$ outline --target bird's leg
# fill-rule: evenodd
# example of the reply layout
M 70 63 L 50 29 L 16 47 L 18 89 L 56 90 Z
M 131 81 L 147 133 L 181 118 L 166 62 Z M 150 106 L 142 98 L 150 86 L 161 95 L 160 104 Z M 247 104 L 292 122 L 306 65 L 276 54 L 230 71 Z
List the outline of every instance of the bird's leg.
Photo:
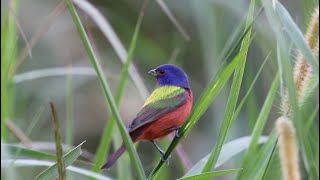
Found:
M 155 142 L 154 140 L 151 140 L 151 142 L 157 149 L 160 153 L 162 155 L 164 155 L 165 152 L 162 150 L 161 149 Z
M 154 145 L 161 155 L 161 160 L 164 161 L 168 166 L 169 164 L 169 158 L 172 156 L 170 155 L 168 159 L 165 160 L 163 157 L 165 153 L 162 149 L 161 151 L 161 148 L 156 144 L 154 140 L 149 141 Z

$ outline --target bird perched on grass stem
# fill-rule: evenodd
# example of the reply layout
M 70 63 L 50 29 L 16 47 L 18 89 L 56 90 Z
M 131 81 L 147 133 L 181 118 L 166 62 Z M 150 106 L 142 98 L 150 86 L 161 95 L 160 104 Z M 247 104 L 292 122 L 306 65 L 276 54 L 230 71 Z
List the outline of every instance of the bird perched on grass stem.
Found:
M 133 142 L 144 140 L 150 141 L 157 149 L 160 153 L 161 157 L 165 154 L 153 140 L 162 138 L 175 131 L 177 137 L 179 129 L 187 118 L 192 108 L 193 99 L 187 75 L 181 68 L 171 64 L 164 64 L 148 72 L 152 75 L 156 77 L 159 86 L 154 90 L 143 106 L 141 110 L 134 119 L 128 129 L 128 132 Z M 122 144 L 119 149 L 110 156 L 107 161 L 102 167 L 102 169 L 107 169 L 111 167 L 121 155 L 125 152 L 126 148 L 124 144 Z

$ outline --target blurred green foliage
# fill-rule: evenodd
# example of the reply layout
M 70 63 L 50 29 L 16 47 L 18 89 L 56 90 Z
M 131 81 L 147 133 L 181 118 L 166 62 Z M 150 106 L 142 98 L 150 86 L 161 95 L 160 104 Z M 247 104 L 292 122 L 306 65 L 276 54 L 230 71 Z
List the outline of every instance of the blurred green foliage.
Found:
M 58 1 L 29 0 L 17 1 L 1 1 L 1 129 L 6 130 L 5 120 L 9 119 L 27 135 L 36 150 L 54 153 L 55 147 L 37 145 L 43 142 L 54 142 L 54 132 L 49 107 L 42 111 L 36 124 L 32 123 L 40 108 L 47 105 L 50 100 L 54 101 L 60 122 L 62 140 L 68 139 L 69 145 L 75 146 L 86 140 L 81 148 L 85 150 L 82 158 L 93 160 L 103 134 L 104 128 L 110 116 L 99 81 L 91 64 L 87 53 L 68 9 Z M 160 64 L 171 63 L 181 66 L 189 76 L 195 100 L 197 100 L 212 78 L 222 67 L 223 58 L 221 54 L 235 31 L 245 19 L 248 12 L 250 1 L 246 0 L 229 1 L 219 0 L 195 0 L 163 1 L 191 39 L 187 40 L 170 19 L 156 1 L 150 0 L 146 8 L 132 57 L 132 61 L 150 93 L 156 87 L 156 81 L 146 73 Z M 274 78 L 279 69 L 277 59 L 277 38 L 273 32 L 274 28 L 263 11 L 253 23 L 252 32 L 254 36 L 249 49 L 238 98 L 238 103 L 245 96 L 261 65 L 271 51 L 271 58 L 264 67 L 247 100 L 227 135 L 226 142 L 252 133 Z M 180 142 L 194 165 L 211 151 L 216 142 L 225 114 L 232 82 L 230 79 L 204 114 L 186 137 Z M 96 7 L 108 21 L 128 51 L 132 40 L 143 0 L 93 0 L 89 2 Z M 98 27 L 87 14 L 77 8 L 78 13 L 87 31 L 96 56 L 100 63 L 113 95 L 116 95 L 123 65 L 109 40 L 103 34 Z M 136 86 L 133 77 L 129 75 L 118 110 L 124 123 L 128 125 L 144 103 L 144 98 Z M 318 0 L 294 0 L 281 2 L 301 31 L 305 32 L 312 10 L 319 4 Z M 300 112 L 302 118 L 309 122 L 310 132 L 307 137 L 319 140 L 319 124 L 318 97 L 319 91 L 317 87 Z M 136 147 L 146 174 L 150 173 L 158 161 L 157 153 L 150 144 L 142 142 Z M 280 98 L 275 98 L 267 117 L 265 125 L 261 127 L 265 136 L 271 134 L 275 121 L 280 115 Z M 173 154 L 168 168 L 164 171 L 170 179 L 181 178 L 186 172 L 179 161 L 177 155 Z M 17 178 L 31 179 L 43 171 L 43 167 L 23 167 L 12 170 L 18 172 Z M 274 153 L 264 176 L 279 179 L 280 174 L 278 156 Z M 241 168 L 243 153 L 224 164 L 223 169 L 234 169 Z M 286 47 L 289 54 L 287 63 L 293 66 L 297 48 L 290 39 Z M 2 135 L 2 140 L 12 144 L 21 142 L 12 132 Z M 116 167 L 110 171 L 103 171 L 102 174 L 111 177 L 118 177 Z M 269 155 L 270 151 L 261 151 L 273 147 L 274 137 L 259 153 Z M 235 179 L 235 173 L 215 179 Z M 71 77 L 69 67 L 87 67 L 74 71 Z M 90 170 L 94 164 L 79 164 L 84 168 Z M 85 179 L 85 177 L 72 173 L 72 179 Z M 18 64 L 17 68 L 12 78 L 8 72 Z M 302 168 L 303 177 L 308 177 L 308 168 Z M 263 3 L 256 1 L 256 13 Z M 234 57 L 238 54 L 240 46 L 230 55 Z M 32 45 L 32 55 L 24 55 Z M 319 157 L 319 149 L 314 149 L 314 153 Z M 30 126 L 34 127 L 30 133 L 26 131 Z M 10 7 L 8 2 L 18 2 Z M 60 68 L 49 72 L 48 68 Z M 166 148 L 170 144 L 165 141 Z M 314 147 L 316 143 L 309 146 Z M 41 72 L 36 70 L 46 70 Z

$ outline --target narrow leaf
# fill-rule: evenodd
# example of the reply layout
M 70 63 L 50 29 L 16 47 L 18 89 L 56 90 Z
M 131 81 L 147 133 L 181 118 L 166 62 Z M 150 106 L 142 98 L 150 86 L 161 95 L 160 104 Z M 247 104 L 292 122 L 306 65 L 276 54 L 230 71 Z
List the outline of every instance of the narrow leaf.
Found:
M 37 159 L 52 160 L 56 160 L 56 156 L 54 155 L 42 152 L 33 150 L 20 147 L 16 145 L 5 144 L 1 144 L 1 148 L 5 148 L 9 153 L 13 155 L 18 154 L 19 157 L 24 157 Z M 6 157 L 4 157 L 2 158 L 6 159 Z
M 74 3 L 92 19 L 97 25 L 101 31 L 104 36 L 108 39 L 112 47 L 114 48 L 115 52 L 124 65 L 128 56 L 127 51 L 125 47 L 109 22 L 106 16 L 103 16 L 90 2 L 83 0 L 73 0 L 75 1 L 71 1 Z M 135 64 L 130 64 L 128 71 L 130 75 L 134 80 L 133 82 L 135 85 L 140 94 L 143 99 L 147 99 L 149 93 L 146 86 L 137 69 L 134 65 Z
M 54 165 L 54 163 L 49 161 L 38 160 L 30 159 L 19 159 L 15 160 L 1 160 L 1 166 L 9 166 L 13 164 L 16 167 L 28 167 L 47 166 L 51 167 L 50 166 Z M 91 177 L 98 180 L 112 180 L 112 179 L 108 177 L 101 174 L 96 173 L 82 168 L 70 165 L 66 169 L 67 171 L 71 171 L 88 177 Z
M 243 169 L 247 169 L 247 170 L 243 176 L 242 175 L 243 179 L 261 179 L 265 173 L 265 172 L 276 147 L 278 138 L 276 133 L 274 132 L 273 132 L 269 135 L 269 139 L 268 140 L 261 149 L 257 152 L 252 160 L 248 166 L 242 167 Z M 242 172 L 243 171 L 239 172 L 242 173 Z
M 244 136 L 246 137 L 241 137 L 231 141 L 223 145 L 220 155 L 215 166 L 215 168 L 218 168 L 219 167 L 236 155 L 240 153 L 249 147 L 250 141 L 251 141 L 251 137 L 249 136 Z M 210 154 L 208 154 L 192 167 L 184 176 L 185 177 L 191 176 L 193 175 L 200 174 L 202 170 L 209 158 Z M 259 143 L 261 144 L 266 142 L 267 140 L 267 136 L 263 136 L 259 138 Z
M 252 171 L 247 168 L 246 168 L 256 157 L 257 156 L 252 156 L 257 153 L 257 149 L 259 144 L 258 141 L 260 136 L 261 136 L 267 120 L 273 104 L 273 102 L 279 86 L 279 74 L 277 74 L 272 84 L 265 101 L 262 108 L 260 112 L 257 120 L 252 133 L 252 139 L 250 143 L 250 145 L 246 153 L 245 153 L 243 162 L 241 167 L 244 167 L 244 170 L 240 173 L 244 173 L 247 171 Z M 246 176 L 242 176 L 242 174 L 239 174 L 238 178 L 246 178 Z
M 122 69 L 120 81 L 117 90 L 115 101 L 116 101 L 116 105 L 119 106 L 121 99 L 125 86 L 128 75 L 128 70 L 132 60 L 138 37 L 140 28 L 144 14 L 144 11 L 146 7 L 147 3 L 147 1 L 146 0 L 140 12 L 140 13 L 134 32 L 129 48 L 128 57 L 127 55 L 126 61 Z M 97 153 L 95 160 L 95 165 L 92 170 L 95 172 L 99 172 L 100 168 L 103 164 L 106 158 L 109 149 L 109 145 L 111 140 L 112 134 L 114 127 L 115 118 L 112 114 L 112 116 L 108 118 L 109 120 L 106 126 L 98 148 Z
M 209 179 L 215 177 L 221 176 L 235 172 L 242 170 L 240 169 L 232 169 L 228 170 L 218 171 L 203 173 L 191 176 L 178 179 L 179 180 L 198 180 Z
M 293 20 L 288 12 L 283 6 L 280 2 L 276 1 L 275 7 L 275 11 L 277 14 L 281 23 L 284 27 L 286 31 L 289 35 L 294 44 L 300 49 L 306 59 L 311 65 L 315 71 L 316 75 L 319 71 L 319 64 L 315 57 L 314 57 L 312 52 L 310 48 L 305 39 L 303 34 Z
M 58 175 L 58 166 L 56 162 L 55 164 L 54 164 L 41 173 L 34 179 L 39 180 L 55 179 Z M 66 167 L 70 166 L 81 154 L 81 147 L 85 141 L 79 144 L 79 145 L 69 152 L 64 156 L 64 163 Z
M 224 117 L 223 122 L 221 126 L 216 145 L 215 145 L 207 162 L 205 166 L 202 171 L 203 173 L 211 171 L 212 167 L 214 167 L 217 161 L 228 132 L 234 122 L 235 119 L 233 115 L 235 110 L 239 94 L 242 81 L 242 79 L 245 67 L 246 59 L 248 51 L 251 41 L 250 37 L 251 35 L 251 27 L 250 25 L 253 20 L 254 12 L 255 0 L 252 0 L 250 4 L 248 18 L 247 16 L 246 27 L 250 29 L 244 38 L 241 44 L 241 49 L 239 54 L 243 55 L 242 56 L 242 60 L 239 64 L 235 70 L 233 82 L 232 83 L 230 92 L 229 97 L 227 102 L 226 111 Z
M 114 116 L 119 129 L 124 141 L 125 146 L 128 151 L 130 156 L 133 163 L 133 167 L 134 167 L 139 179 L 145 179 L 145 174 L 137 153 L 134 148 L 133 143 L 128 133 L 127 132 L 126 128 L 122 121 L 116 105 L 115 101 L 113 97 L 109 86 L 106 79 L 99 61 L 94 53 L 93 49 L 90 43 L 86 33 L 78 15 L 73 5 L 71 0 L 67 0 L 67 4 L 70 12 L 72 16 L 79 33 L 82 40 L 85 46 L 87 53 L 96 72 L 104 93 L 107 102 L 111 111 L 111 112 Z

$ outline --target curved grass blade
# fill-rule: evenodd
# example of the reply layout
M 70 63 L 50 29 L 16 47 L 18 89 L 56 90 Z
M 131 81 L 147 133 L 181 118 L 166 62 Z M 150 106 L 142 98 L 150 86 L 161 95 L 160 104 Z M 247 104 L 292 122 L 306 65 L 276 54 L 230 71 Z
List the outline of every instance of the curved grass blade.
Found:
M 239 175 L 238 173 L 238 179 L 244 178 L 248 177 L 243 175 L 244 173 L 245 175 L 246 171 L 251 171 L 251 169 L 247 168 L 252 161 L 257 157 L 253 155 L 257 153 L 259 144 L 258 142 L 259 138 L 261 135 L 264 128 L 270 112 L 273 104 L 273 102 L 279 86 L 279 74 L 277 74 L 272 84 L 265 101 L 262 108 L 260 112 L 257 120 L 252 133 L 252 139 L 251 141 L 248 149 L 244 156 L 244 158 L 241 167 L 245 168 L 244 169 Z
M 142 7 L 140 13 L 134 32 L 129 48 L 128 57 L 127 55 L 126 61 L 122 69 L 120 81 L 116 93 L 116 98 L 115 96 L 116 105 L 119 106 L 124 89 L 128 75 L 128 72 L 129 66 L 133 57 L 133 55 L 136 45 L 140 28 L 144 14 L 144 11 L 146 7 L 148 1 L 145 1 L 145 2 Z M 115 118 L 116 117 L 112 116 L 108 118 L 109 120 L 106 126 L 98 148 L 97 153 L 95 160 L 95 166 L 91 169 L 95 172 L 100 172 L 100 168 L 103 164 L 105 160 L 108 153 L 110 143 L 112 134 L 114 127 Z
M 38 79 L 49 77 L 56 77 L 60 76 L 64 77 L 67 75 L 73 76 L 77 75 L 90 76 L 96 76 L 96 74 L 93 68 L 89 67 L 68 67 L 70 68 L 62 67 L 57 67 L 53 68 L 47 68 L 35 70 L 30 71 L 15 75 L 13 79 L 13 82 L 17 84 L 19 83 L 37 80 Z
M 204 173 L 199 174 L 191 176 L 178 179 L 179 180 L 196 180 L 211 179 L 211 178 L 221 176 L 232 173 L 239 171 L 241 171 L 241 169 L 229 169 L 231 170 L 216 171 Z
M 7 120 L 6 123 L 7 128 L 10 130 L 11 134 L 13 134 L 21 143 L 22 144 L 26 147 L 32 148 L 31 147 L 32 141 L 28 138 L 22 130 L 16 125 L 15 124 L 13 121 L 9 120 Z
M 119 58 L 124 65 L 128 56 L 127 52 L 124 46 L 106 17 L 101 14 L 96 8 L 87 1 L 81 0 L 73 0 L 74 3 L 92 19 L 97 25 L 105 37 L 109 40 L 112 47 L 114 48 L 115 52 Z M 131 64 L 129 67 L 128 71 L 130 76 L 134 79 L 133 83 L 134 83 L 141 96 L 144 100 L 146 100 L 149 94 L 149 93 L 137 69 L 134 65 L 135 64 Z
M 6 144 L 1 144 L 1 148 L 5 148 L 9 153 L 13 155 L 18 153 L 20 157 L 21 156 L 31 158 L 39 159 L 50 160 L 56 160 L 56 156 L 55 155 L 42 152 L 33 150 L 20 147 L 16 145 Z M 2 157 L 5 159 L 6 159 L 6 157 Z
M 66 167 L 67 167 L 73 163 L 81 154 L 81 147 L 85 141 L 84 141 L 81 143 L 76 147 L 65 155 L 63 159 L 64 159 L 65 168 Z M 54 164 L 38 175 L 35 179 L 38 180 L 42 180 L 53 179 L 57 177 L 58 175 L 58 167 L 57 163 L 54 163 Z
M 11 160 L 14 162 L 15 159 L 19 159 L 26 158 L 37 160 L 45 160 L 56 161 L 57 159 L 56 155 L 49 153 L 46 152 L 47 150 L 52 151 L 56 150 L 55 149 L 55 144 L 54 142 L 50 143 L 45 143 L 33 142 L 33 148 L 36 148 L 34 149 L 30 149 L 22 147 L 21 145 L 15 144 L 1 144 L 1 148 L 5 150 L 6 150 L 7 153 L 2 156 L 2 160 Z M 91 165 L 93 164 L 88 161 L 80 160 L 76 160 L 74 163 L 85 166 L 93 166 Z M 65 145 L 64 149 L 68 152 L 75 148 L 68 145 Z M 38 150 L 34 150 L 40 147 L 38 147 L 38 145 L 43 146 L 53 146 L 46 149 L 47 148 L 41 148 L 39 149 L 44 149 L 44 151 Z M 82 149 L 81 152 L 81 157 L 85 158 L 85 153 L 89 153 L 86 150 Z
M 142 165 L 136 152 L 131 139 L 128 133 L 127 132 L 126 128 L 122 121 L 119 113 L 114 99 L 112 96 L 111 91 L 108 84 L 103 72 L 101 65 L 93 51 L 92 47 L 89 41 L 86 33 L 78 15 L 71 1 L 72 0 L 68 0 L 67 3 L 70 12 L 72 16 L 77 28 L 81 38 L 85 46 L 87 53 L 96 72 L 104 93 L 107 102 L 112 113 L 115 117 L 116 122 L 118 126 L 126 147 L 128 151 L 134 167 L 138 177 L 138 179 L 144 179 L 146 178 L 143 169 Z
M 183 27 L 181 25 L 174 16 L 173 14 L 163 0 L 156 0 L 156 1 L 163 11 L 174 25 L 177 29 L 182 35 L 186 41 L 189 41 L 190 39 L 190 37 Z
M 251 141 L 251 137 L 249 136 L 244 136 L 231 141 L 223 145 L 220 155 L 215 166 L 215 168 L 218 168 L 219 167 L 236 155 L 240 153 L 249 147 L 250 141 Z M 200 174 L 205 165 L 209 158 L 210 154 L 208 154 L 194 165 L 184 176 L 185 177 L 194 176 L 192 175 Z M 262 136 L 261 138 L 260 136 L 259 143 L 261 144 L 266 142 L 267 140 L 267 136 Z
M 265 180 L 266 175 L 268 170 L 271 165 L 273 158 L 274 158 L 277 145 L 277 142 L 276 142 L 273 148 L 269 158 L 268 157 L 268 161 L 264 169 L 262 169 L 262 171 L 259 176 L 259 179 L 263 180 L 264 178 Z
M 71 145 L 73 144 L 74 140 L 73 136 L 74 128 L 74 96 L 73 77 L 70 75 L 66 77 L 66 102 L 65 100 L 66 106 L 66 118 L 65 137 L 65 143 Z M 70 69 L 73 66 L 69 66 Z
M 254 157 L 248 166 L 242 167 L 244 170 L 246 167 L 247 171 L 243 173 L 243 179 L 247 180 L 248 179 L 258 179 L 256 180 L 263 178 L 263 174 L 264 175 L 271 158 L 274 153 L 275 149 L 277 145 L 278 137 L 276 133 L 274 132 L 272 132 L 269 136 L 269 137 L 268 141 L 264 144 L 262 148 L 254 154 L 251 156 L 255 156 Z M 242 174 L 242 170 L 240 173 Z
M 17 41 L 18 37 L 17 35 L 16 20 L 12 12 L 16 12 L 17 10 L 18 4 L 17 0 L 13 0 L 8 2 L 6 9 L 5 16 L 3 19 L 1 26 L 1 140 L 6 141 L 8 137 L 8 131 L 6 127 L 6 120 L 10 118 L 11 107 L 12 103 L 12 96 L 13 94 L 11 90 L 12 76 L 9 75 L 11 70 L 12 70 L 16 61 Z
M 233 118 L 233 116 L 236 106 L 239 94 L 242 81 L 242 79 L 245 67 L 246 59 L 249 47 L 251 42 L 250 38 L 251 34 L 251 29 L 252 27 L 250 25 L 253 20 L 254 12 L 255 0 L 252 0 L 250 4 L 248 18 L 247 16 L 246 24 L 246 28 L 250 28 L 248 32 L 244 38 L 241 44 L 241 49 L 239 53 L 240 54 L 242 55 L 242 61 L 240 62 L 235 70 L 234 77 L 234 79 L 232 83 L 230 92 L 226 108 L 226 112 L 223 120 L 223 124 L 221 126 L 220 131 L 217 142 L 211 153 L 211 154 L 205 166 L 202 171 L 202 173 L 211 171 L 212 167 L 214 167 L 217 161 L 228 132 L 234 122 L 235 118 Z
M 287 10 L 286 10 L 280 2 L 276 1 L 275 4 L 275 13 L 277 14 L 280 21 L 283 26 L 293 42 L 301 51 L 306 59 L 315 71 L 314 70 L 315 74 L 319 74 L 319 64 L 315 57 L 314 56 L 310 48 L 305 39 L 303 34 L 298 27 L 294 22 Z
M 66 4 L 64 1 L 60 1 L 58 5 L 52 10 L 51 10 L 50 14 L 48 14 L 39 27 L 36 29 L 31 38 L 29 41 L 29 46 L 25 46 L 19 53 L 18 57 L 17 58 L 17 62 L 15 65 L 15 66 L 10 73 L 10 75 L 13 75 L 16 71 L 26 59 L 29 53 L 39 42 L 43 36 L 50 28 L 54 23 L 54 21 L 58 19 L 59 16 L 63 13 L 66 8 Z
M 12 164 L 16 167 L 28 167 L 45 166 L 50 166 L 54 165 L 54 162 L 48 161 L 39 160 L 29 159 L 18 159 L 16 160 L 1 160 L 1 165 L 2 167 L 11 165 Z M 98 180 L 112 180 L 112 179 L 108 177 L 82 168 L 70 165 L 66 169 L 67 171 L 71 171 L 88 177 L 91 177 Z

